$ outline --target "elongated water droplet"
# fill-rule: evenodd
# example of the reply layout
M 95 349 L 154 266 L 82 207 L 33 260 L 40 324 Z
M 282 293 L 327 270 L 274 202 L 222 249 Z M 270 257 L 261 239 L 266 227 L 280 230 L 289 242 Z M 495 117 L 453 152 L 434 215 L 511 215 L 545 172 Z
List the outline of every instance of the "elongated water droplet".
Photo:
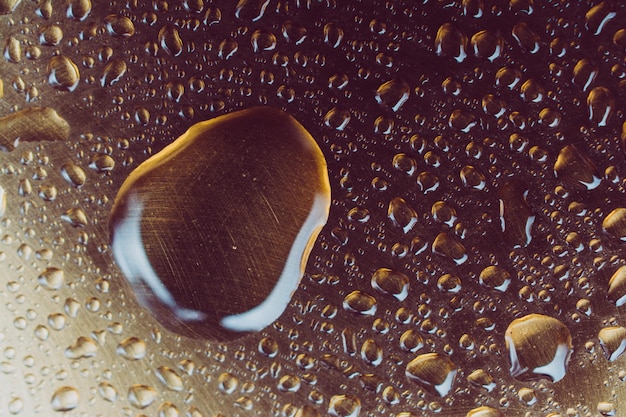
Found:
M 67 139 L 69 135 L 69 125 L 66 120 L 60 117 L 55 110 L 45 107 L 32 107 L 20 111 L 0 118 L 0 150 L 9 151 L 14 150 L 19 141 L 62 141 Z

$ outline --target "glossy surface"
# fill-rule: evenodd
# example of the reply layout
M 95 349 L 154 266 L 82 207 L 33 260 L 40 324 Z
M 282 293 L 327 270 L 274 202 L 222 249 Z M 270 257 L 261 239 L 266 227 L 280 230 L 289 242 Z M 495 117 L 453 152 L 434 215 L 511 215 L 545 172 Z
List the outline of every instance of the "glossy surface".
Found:
M 623 99 L 626 75 L 626 10 L 620 2 L 503 0 L 416 1 L 207 0 L 93 2 L 92 0 L 0 1 L 0 34 L 3 51 L 0 75 L 0 311 L 0 412 L 18 415 L 295 416 L 381 416 L 452 415 L 485 416 L 599 416 L 624 414 L 624 305 L 626 301 L 624 119 Z M 198 122 L 260 106 L 282 109 L 314 137 L 327 162 L 332 197 L 328 221 L 315 241 L 302 279 L 283 314 L 269 326 L 239 339 L 222 343 L 173 333 L 138 302 L 142 295 L 126 281 L 110 247 L 109 220 L 116 196 L 131 173 Z

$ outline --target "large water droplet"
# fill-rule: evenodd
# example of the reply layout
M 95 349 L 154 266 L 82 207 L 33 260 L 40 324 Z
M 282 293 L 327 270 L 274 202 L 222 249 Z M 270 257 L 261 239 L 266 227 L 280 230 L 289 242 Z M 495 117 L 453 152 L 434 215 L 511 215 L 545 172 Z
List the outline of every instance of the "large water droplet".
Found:
M 55 110 L 45 107 L 31 107 L 0 118 L 0 150 L 11 151 L 15 149 L 19 141 L 59 141 L 66 140 L 69 135 L 69 125 L 66 120 L 60 117 Z
M 572 338 L 569 329 L 557 319 L 548 316 L 537 314 L 532 314 L 513 320 L 508 327 L 505 334 L 505 341 L 510 355 L 511 365 L 510 372 L 512 376 L 524 380 L 534 380 L 547 378 L 554 382 L 561 380 L 566 374 L 568 362 L 573 351 Z
M 217 339 L 227 339 L 264 328 L 277 318 L 286 307 L 302 276 L 312 244 L 327 218 L 330 202 L 330 190 L 324 157 L 314 140 L 291 116 L 277 110 L 261 107 L 238 112 L 194 125 L 184 135 L 133 171 L 119 191 L 111 216 L 111 242 L 116 260 L 140 299 L 165 326 L 182 334 Z

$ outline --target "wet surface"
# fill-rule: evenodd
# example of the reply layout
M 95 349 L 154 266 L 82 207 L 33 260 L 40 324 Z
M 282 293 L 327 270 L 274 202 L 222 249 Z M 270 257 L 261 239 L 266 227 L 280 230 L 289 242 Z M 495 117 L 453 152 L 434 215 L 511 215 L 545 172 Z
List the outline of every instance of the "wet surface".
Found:
M 88 0 L 42 2 L 0 1 L 1 70 L 0 77 L 0 285 L 1 310 L 0 414 L 33 415 L 286 416 L 410 416 L 423 415 L 514 416 L 602 416 L 623 414 L 626 280 L 624 253 L 626 213 L 623 110 L 626 48 L 625 7 L 618 2 L 488 1 L 365 2 L 244 0 L 237 2 L 199 0 L 95 3 Z M 108 224 L 116 197 L 134 171 L 197 123 L 258 106 L 278 108 L 298 121 L 320 148 L 327 163 L 331 197 L 329 218 L 313 245 L 302 278 L 283 313 L 268 326 L 236 340 L 219 343 L 204 335 L 183 336 L 137 300 L 147 297 L 116 261 Z M 164 241 L 162 255 L 149 255 L 163 275 L 177 270 L 167 285 L 179 292 L 182 302 L 207 298 L 189 286 L 183 272 L 205 269 L 218 273 L 222 266 L 197 267 L 202 251 L 191 237 L 192 257 Z M 198 186 L 197 178 L 210 178 L 215 164 L 207 164 L 205 177 L 188 162 L 168 174 L 196 190 L 188 195 L 188 215 L 166 231 L 207 229 L 216 216 L 202 213 L 211 191 Z M 258 139 L 248 163 L 258 169 L 262 150 L 275 148 L 277 139 L 246 125 L 246 140 Z M 219 301 L 265 297 L 256 290 L 226 283 L 212 296 Z M 256 269 L 264 251 L 249 249 L 250 277 L 265 271 L 268 264 Z M 296 178 L 297 156 L 283 165 L 285 178 Z M 283 185 L 285 192 L 311 193 L 311 187 Z M 218 210 L 227 216 L 241 208 L 225 205 Z M 227 177 L 246 173 L 239 164 Z M 171 190 L 159 198 L 177 201 Z M 208 203 L 228 201 L 222 193 Z

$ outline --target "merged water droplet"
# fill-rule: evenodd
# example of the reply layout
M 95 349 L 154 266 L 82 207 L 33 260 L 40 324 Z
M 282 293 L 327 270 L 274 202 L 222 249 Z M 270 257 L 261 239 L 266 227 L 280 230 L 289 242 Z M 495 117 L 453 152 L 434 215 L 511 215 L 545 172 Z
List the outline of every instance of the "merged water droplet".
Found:
M 277 318 L 286 307 L 301 278 L 313 242 L 327 218 L 330 201 L 328 179 L 324 158 L 313 138 L 291 116 L 270 108 L 253 108 L 197 124 L 171 145 L 136 169 L 124 183 L 117 197 L 111 216 L 111 241 L 116 260 L 140 299 L 162 323 L 172 330 L 187 335 L 218 339 L 227 339 L 264 328 Z

